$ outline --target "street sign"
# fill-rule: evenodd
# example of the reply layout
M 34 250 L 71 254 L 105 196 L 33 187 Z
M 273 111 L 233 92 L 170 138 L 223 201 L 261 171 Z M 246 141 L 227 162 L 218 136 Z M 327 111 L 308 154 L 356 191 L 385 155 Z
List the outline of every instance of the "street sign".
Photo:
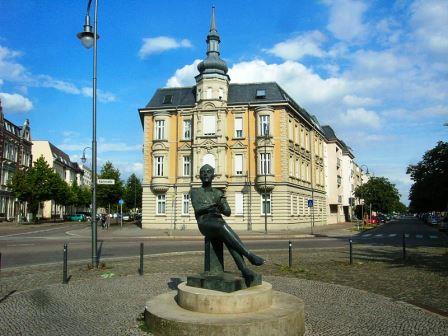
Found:
M 118 202 L 118 204 L 122 205 L 123 204 L 124 204 L 123 198 L 122 200 L 121 198 Z
M 308 207 L 313 207 L 313 203 L 314 203 L 313 199 L 309 199 L 308 202 Z
M 113 179 L 97 179 L 97 184 L 102 185 L 113 185 L 115 184 L 115 180 Z

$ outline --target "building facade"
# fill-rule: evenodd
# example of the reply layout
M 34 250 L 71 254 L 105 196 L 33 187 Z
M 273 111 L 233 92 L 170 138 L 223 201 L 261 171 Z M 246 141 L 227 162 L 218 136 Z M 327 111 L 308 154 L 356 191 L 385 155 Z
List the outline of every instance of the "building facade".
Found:
M 80 186 L 83 179 L 84 170 L 75 162 L 71 162 L 69 155 L 64 152 L 48 141 L 44 140 L 34 140 L 32 149 L 33 159 L 35 161 L 42 156 L 49 165 L 67 184 L 71 185 L 76 181 Z M 65 214 L 75 211 L 71 207 L 67 207 L 57 204 L 52 200 L 42 202 L 38 212 L 38 217 L 47 219 L 50 218 L 62 218 Z
M 215 168 L 214 187 L 224 190 L 233 214 L 226 220 L 233 228 L 241 230 L 274 230 L 306 227 L 325 224 L 327 208 L 325 190 L 324 156 L 325 138 L 324 133 L 317 120 L 301 107 L 276 83 L 231 84 L 226 63 L 220 57 L 219 48 L 220 38 L 217 31 L 213 11 L 210 29 L 207 39 L 207 57 L 198 66 L 199 74 L 195 77 L 196 85 L 192 87 L 158 89 L 146 107 L 139 109 L 144 135 L 144 167 L 142 225 L 147 228 L 195 229 L 197 226 L 189 196 L 190 187 L 200 187 L 199 168 L 206 163 Z M 314 199 L 314 207 L 308 207 L 309 199 Z
M 24 122 L 23 126 L 17 126 L 5 118 L 3 112 L 0 99 L 0 157 L 1 161 L 0 176 L 0 221 L 5 220 L 22 220 L 26 215 L 26 210 L 27 204 L 18 202 L 12 191 L 8 186 L 8 183 L 17 169 L 25 169 L 30 167 L 32 162 L 32 146 L 30 125 L 28 119 Z

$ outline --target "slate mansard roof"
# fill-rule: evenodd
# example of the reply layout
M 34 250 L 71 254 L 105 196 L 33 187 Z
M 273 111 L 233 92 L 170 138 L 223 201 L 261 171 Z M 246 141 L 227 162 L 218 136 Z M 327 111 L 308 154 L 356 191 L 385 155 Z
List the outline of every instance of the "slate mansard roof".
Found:
M 354 157 L 353 152 L 352 154 L 351 149 L 350 147 L 346 145 L 346 143 L 338 138 L 337 137 L 334 131 L 331 126 L 327 125 L 323 126 L 322 125 L 322 130 L 323 130 L 325 137 L 328 141 L 332 141 L 339 142 L 339 144 L 341 147 L 344 153 Z
M 305 119 L 321 131 L 323 131 L 315 116 L 311 116 L 305 109 L 300 106 L 275 82 L 264 82 L 264 83 L 230 84 L 229 87 L 227 105 L 254 104 L 288 103 L 294 107 L 300 114 Z M 169 88 L 159 88 L 144 109 L 166 109 L 180 107 L 194 107 L 196 103 L 196 86 L 191 87 Z M 265 96 L 257 98 L 257 91 L 264 90 Z M 166 96 L 171 96 L 171 99 L 167 101 Z

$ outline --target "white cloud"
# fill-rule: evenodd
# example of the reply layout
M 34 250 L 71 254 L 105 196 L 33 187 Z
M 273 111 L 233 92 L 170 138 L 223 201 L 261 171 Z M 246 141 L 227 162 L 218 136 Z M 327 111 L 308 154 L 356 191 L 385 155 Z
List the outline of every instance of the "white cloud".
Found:
M 422 46 L 432 54 L 447 57 L 448 53 L 448 1 L 444 0 L 416 0 L 411 7 L 411 23 L 415 31 L 414 32 L 416 38 Z
M 109 92 L 106 92 L 99 89 L 97 89 L 97 96 L 99 101 L 104 103 L 115 102 L 117 99 L 115 95 Z M 91 97 L 93 96 L 93 92 L 91 87 L 84 87 L 80 90 L 82 94 L 83 95 L 87 97 Z
M 369 106 L 376 105 L 380 102 L 376 99 L 375 99 L 367 97 L 361 97 L 354 95 L 347 95 L 342 98 L 343 103 L 349 106 Z
M 23 81 L 28 79 L 28 74 L 27 76 L 25 67 L 15 60 L 22 54 L 20 52 L 4 47 L 0 45 L 0 79 L 4 80 L 13 81 Z
M 280 64 L 268 64 L 264 61 L 260 60 L 253 60 L 255 61 L 237 63 L 228 71 L 233 83 L 259 82 L 276 81 L 300 104 L 306 105 L 309 104 L 321 104 L 330 102 L 343 96 L 347 93 L 348 88 L 347 83 L 344 79 L 332 77 L 328 78 L 323 78 L 302 64 L 297 62 L 287 61 Z
M 346 125 L 362 125 L 373 128 L 379 128 L 380 124 L 380 118 L 376 112 L 367 110 L 363 108 L 359 108 L 355 109 L 349 109 L 344 113 L 340 115 L 340 121 Z
M 195 80 L 194 77 L 199 74 L 197 69 L 197 65 L 202 61 L 197 58 L 193 63 L 176 70 L 175 74 L 169 78 L 166 84 L 167 87 L 175 87 L 190 86 L 195 84 Z
M 300 60 L 302 57 L 307 56 L 323 57 L 325 53 L 321 48 L 321 44 L 326 41 L 326 37 L 319 31 L 315 30 L 315 31 L 308 32 L 288 40 L 275 44 L 273 48 L 267 50 L 268 53 L 277 56 L 286 60 Z
M 368 31 L 366 24 L 363 21 L 363 16 L 368 7 L 363 1 L 349 0 L 335 0 L 326 2 L 330 5 L 330 16 L 327 28 L 337 38 L 341 40 L 347 40 L 347 41 L 364 39 Z
M 0 91 L 0 96 L 1 102 L 4 112 L 8 113 L 9 112 L 26 112 L 32 109 L 33 105 L 31 101 L 27 98 L 21 95 L 17 94 L 12 94 L 1 92 Z
M 428 107 L 423 109 L 421 112 L 421 114 L 425 116 L 432 115 L 448 115 L 448 106 L 438 105 L 436 106 Z
M 52 78 L 51 76 L 45 75 L 39 75 L 41 76 L 37 76 L 35 86 L 45 87 L 48 88 L 52 88 L 62 92 L 70 94 L 74 94 L 76 95 L 81 93 L 80 89 L 79 89 L 74 85 L 70 83 Z
M 165 36 L 158 36 L 160 37 L 148 38 L 142 38 L 143 43 L 137 55 L 142 59 L 144 59 L 150 55 L 164 52 L 164 51 L 181 48 L 191 48 L 192 46 L 191 42 L 187 39 L 183 39 L 179 41 L 173 38 Z

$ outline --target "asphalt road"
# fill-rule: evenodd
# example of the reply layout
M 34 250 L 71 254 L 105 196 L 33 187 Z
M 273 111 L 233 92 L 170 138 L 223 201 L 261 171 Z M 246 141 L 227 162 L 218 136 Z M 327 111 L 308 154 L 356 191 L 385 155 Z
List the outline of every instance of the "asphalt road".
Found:
M 89 224 L 79 223 L 74 223 L 67 225 L 63 224 L 41 228 L 21 228 L 11 231 L 0 227 L 0 251 L 2 255 L 2 268 L 62 262 L 63 243 L 67 242 L 69 247 L 69 261 L 89 260 L 91 256 L 91 241 L 89 237 L 78 237 L 65 233 L 78 228 L 86 228 Z M 374 229 L 353 236 L 354 242 L 358 244 L 381 245 L 402 245 L 402 234 L 406 233 L 406 245 L 411 246 L 419 245 L 426 246 L 448 246 L 448 241 L 446 235 L 441 233 L 436 229 L 423 224 L 416 219 L 410 218 L 401 220 L 389 222 Z M 153 254 L 174 252 L 199 251 L 203 250 L 203 242 L 199 240 L 157 240 L 145 238 L 125 237 L 101 238 L 101 233 L 98 243 L 99 255 L 101 259 L 138 256 L 140 242 L 145 243 L 145 254 Z M 347 246 L 348 241 L 347 237 L 318 237 L 292 240 L 294 248 L 342 248 Z M 263 238 L 259 240 L 246 240 L 247 245 L 251 250 L 266 249 L 288 249 L 288 239 L 269 239 Z

